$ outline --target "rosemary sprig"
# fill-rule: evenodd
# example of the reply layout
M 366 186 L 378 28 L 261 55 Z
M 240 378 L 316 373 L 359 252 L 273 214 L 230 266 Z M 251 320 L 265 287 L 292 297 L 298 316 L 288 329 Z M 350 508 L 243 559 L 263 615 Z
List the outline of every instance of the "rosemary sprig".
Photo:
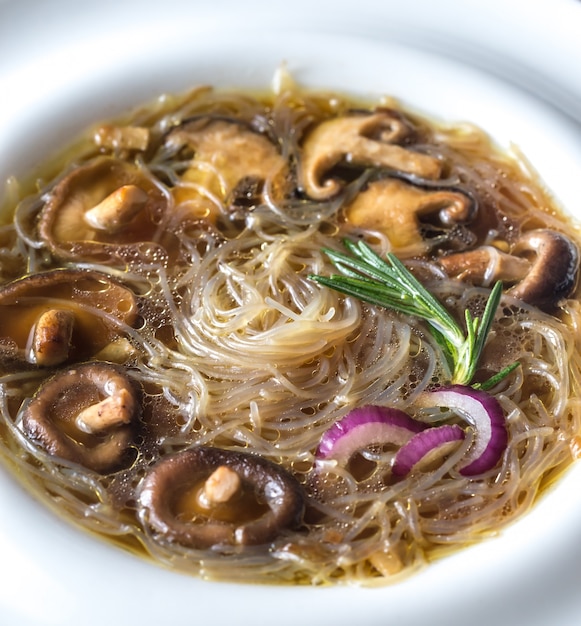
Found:
M 516 361 L 501 370 L 482 383 L 473 383 L 471 386 L 476 389 L 480 389 L 484 391 L 487 391 L 493 387 L 517 368 L 521 364 L 517 361 Z
M 437 299 L 422 285 L 395 255 L 388 253 L 386 262 L 363 242 L 355 243 L 347 240 L 343 243 L 351 255 L 328 249 L 323 250 L 343 275 L 321 276 L 312 274 L 310 278 L 321 284 L 364 301 L 423 319 L 427 324 L 429 330 L 442 351 L 452 383 L 469 384 L 473 378 L 502 294 L 502 282 L 497 282 L 493 287 L 481 318 L 473 317 L 469 310 L 465 311 L 465 331 Z M 494 384 L 510 373 L 517 365 L 511 365 L 494 376 Z

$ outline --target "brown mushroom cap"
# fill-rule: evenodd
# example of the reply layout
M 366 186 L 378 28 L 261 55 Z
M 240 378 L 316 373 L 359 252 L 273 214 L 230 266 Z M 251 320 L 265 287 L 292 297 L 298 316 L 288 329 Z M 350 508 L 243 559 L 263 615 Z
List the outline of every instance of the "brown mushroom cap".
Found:
M 498 280 L 508 284 L 522 280 L 531 270 L 531 264 L 527 259 L 510 254 L 491 246 L 486 245 L 470 250 L 451 254 L 442 257 L 437 261 L 450 277 L 455 277 L 463 281 L 478 285 L 487 286 Z
M 132 462 L 132 457 L 127 454 L 141 409 L 137 389 L 122 368 L 106 363 L 93 362 L 82 364 L 56 374 L 42 385 L 22 412 L 22 427 L 27 437 L 51 455 L 83 466 L 99 473 L 106 473 L 117 470 Z M 112 397 L 115 411 L 107 416 L 107 421 L 92 429 L 78 422 L 79 415 L 95 406 L 95 413 L 102 413 L 101 406 L 107 407 Z
M 576 287 L 579 270 L 579 251 L 576 245 L 567 237 L 563 234 L 549 229 L 536 229 L 523 234 L 516 243 L 512 251 L 515 255 L 533 255 L 532 268 L 526 277 L 509 291 L 511 295 L 548 312 L 552 311 L 560 302 L 571 294 Z
M 295 527 L 300 523 L 304 512 L 305 498 L 301 486 L 286 470 L 264 458 L 251 454 L 201 446 L 180 452 L 157 463 L 143 481 L 139 501 L 146 514 L 146 521 L 153 530 L 167 540 L 198 549 L 222 546 L 257 545 L 270 542 L 285 529 Z M 209 511 L 192 504 L 206 481 L 215 470 L 224 466 L 238 474 L 242 487 L 242 493 L 239 500 L 218 505 Z
M 576 287 L 579 269 L 579 252 L 577 246 L 567 237 L 561 233 L 547 229 L 537 229 L 525 233 L 519 238 L 509 254 L 490 246 L 484 246 L 474 249 L 441 257 L 438 262 L 448 275 L 475 284 L 487 286 L 497 280 L 514 285 L 508 291 L 512 296 L 550 313 L 558 306 L 559 302 L 570 295 Z
M 166 139 L 166 145 L 175 151 L 187 146 L 194 152 L 191 164 L 182 177 L 183 186 L 173 190 L 176 206 L 187 205 L 194 218 L 207 218 L 214 224 L 220 213 L 219 203 L 225 205 L 236 204 L 238 194 L 246 196 L 251 188 L 255 203 L 261 201 L 265 183 L 269 182 L 269 193 L 275 201 L 279 200 L 288 192 L 288 166 L 278 149 L 265 135 L 257 133 L 239 120 L 231 120 L 219 117 L 203 116 L 186 121 L 170 132 Z
M 438 159 L 397 144 L 407 135 L 407 130 L 399 117 L 388 111 L 379 111 L 369 114 L 356 114 L 334 118 L 318 124 L 307 136 L 302 147 L 302 153 L 300 161 L 300 172 L 301 182 L 307 195 L 314 199 L 325 200 L 340 192 L 341 186 L 339 181 L 332 179 L 323 180 L 326 173 L 343 160 L 351 164 L 369 167 L 381 167 L 417 175 L 429 179 L 439 179 L 442 165 Z
M 99 157 L 75 169 L 56 185 L 40 214 L 38 228 L 39 235 L 46 243 L 55 256 L 66 259 L 82 258 L 107 262 L 123 248 L 131 247 L 141 243 L 153 241 L 167 207 L 167 199 L 160 189 L 135 165 L 109 157 Z M 85 218 L 86 214 L 124 187 L 132 190 L 131 202 L 119 193 L 120 198 L 110 197 L 109 204 L 125 201 L 129 209 L 116 227 L 96 226 L 98 221 Z
M 405 254 L 406 248 L 411 255 L 425 251 L 425 245 L 420 229 L 420 217 L 436 214 L 442 226 L 449 227 L 456 225 L 469 223 L 474 217 L 477 210 L 474 200 L 468 195 L 454 188 L 446 189 L 425 189 L 395 178 L 384 178 L 370 183 L 345 209 L 346 220 L 355 226 L 367 228 L 383 232 L 389 239 L 393 247 Z
M 84 360 L 94 355 L 118 337 L 120 333 L 112 320 L 89 309 L 97 309 L 124 324 L 132 325 L 137 318 L 138 306 L 137 299 L 131 290 L 104 274 L 93 271 L 60 269 L 30 275 L 12 282 L 0 288 L 0 359 L 14 359 L 40 365 L 55 365 L 74 360 Z M 38 334 L 45 338 L 48 349 L 53 342 L 63 340 L 63 333 L 58 332 L 59 326 L 47 327 L 45 333 L 35 333 L 40 320 L 46 317 L 46 312 L 54 312 L 48 318 L 58 324 L 63 312 L 67 315 L 63 324 L 71 323 L 68 349 L 59 345 L 60 357 L 56 361 L 42 362 L 38 359 Z

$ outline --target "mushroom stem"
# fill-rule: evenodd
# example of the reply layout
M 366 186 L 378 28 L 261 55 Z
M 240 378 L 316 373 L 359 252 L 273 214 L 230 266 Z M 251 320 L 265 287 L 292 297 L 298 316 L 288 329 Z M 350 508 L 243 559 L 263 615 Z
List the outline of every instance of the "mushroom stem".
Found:
M 101 349 L 94 357 L 97 360 L 112 362 L 121 364 L 125 362 L 137 352 L 135 348 L 125 337 L 116 338 Z
M 205 508 L 210 508 L 217 504 L 222 504 L 227 502 L 238 492 L 241 487 L 241 480 L 237 472 L 223 465 L 217 468 L 208 478 L 204 483 L 204 487 L 199 497 L 199 504 Z
M 103 125 L 96 130 L 94 137 L 95 144 L 102 147 L 114 149 L 122 149 L 143 151 L 147 149 L 149 142 L 149 129 L 144 127 Z
M 73 312 L 69 310 L 50 309 L 41 314 L 32 332 L 31 346 L 28 358 L 34 363 L 40 366 L 54 366 L 62 363 L 68 358 L 75 319 Z
M 97 403 L 89 406 L 80 412 L 76 419 L 76 424 L 78 428 L 84 432 L 91 433 L 99 432 L 109 428 L 123 424 L 129 424 L 135 412 L 135 401 L 131 393 L 126 388 L 120 388 L 114 394 L 109 396 Z
M 152 467 L 142 484 L 138 503 L 145 515 L 145 520 L 155 533 L 166 541 L 175 541 L 185 546 L 201 549 L 215 547 L 257 545 L 269 543 L 288 528 L 297 527 L 302 521 L 305 510 L 305 494 L 303 488 L 295 478 L 280 466 L 257 455 L 203 446 L 198 446 L 164 458 Z M 234 494 L 241 497 L 219 508 L 202 504 L 206 487 L 212 497 L 231 499 Z M 237 485 L 239 480 L 244 487 L 243 492 Z M 190 499 L 191 494 L 196 498 L 193 504 Z M 214 490 L 214 479 L 219 486 Z M 194 515 L 189 514 L 192 509 L 196 509 Z
M 98 204 L 85 212 L 84 217 L 85 221 L 91 226 L 99 230 L 112 234 L 119 232 L 143 209 L 147 202 L 148 196 L 146 192 L 136 185 L 128 184 L 120 187 L 114 191 Z

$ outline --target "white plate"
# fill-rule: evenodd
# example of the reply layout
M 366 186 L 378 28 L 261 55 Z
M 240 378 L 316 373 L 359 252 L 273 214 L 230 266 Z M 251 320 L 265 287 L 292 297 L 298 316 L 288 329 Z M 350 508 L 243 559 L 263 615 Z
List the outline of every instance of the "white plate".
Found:
M 89 3 L 61 0 L 0 0 L 0 180 L 26 172 L 96 119 L 109 117 L 165 91 L 179 91 L 201 82 L 225 85 L 266 86 L 283 60 L 300 83 L 368 95 L 393 94 L 416 109 L 446 120 L 470 120 L 487 129 L 502 146 L 519 145 L 563 204 L 580 217 L 581 145 L 581 45 L 581 3 L 574 0 L 493 0 L 469 2 L 446 0 L 273 1 L 104 0 Z M 581 623 L 581 467 L 575 465 L 532 511 L 497 537 L 438 562 L 403 583 L 380 589 L 263 587 L 208 583 L 163 570 L 78 531 L 34 501 L 12 476 L 0 466 L 0 623 L 17 626 L 131 624 L 204 624 L 364 626 L 488 625 L 573 626 Z

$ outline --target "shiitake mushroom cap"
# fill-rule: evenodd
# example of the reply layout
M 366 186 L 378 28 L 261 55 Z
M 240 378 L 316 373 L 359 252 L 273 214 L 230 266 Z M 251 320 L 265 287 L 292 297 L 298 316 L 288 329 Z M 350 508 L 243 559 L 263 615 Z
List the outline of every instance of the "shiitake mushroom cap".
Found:
M 77 269 L 56 269 L 25 276 L 3 286 L 0 291 L 0 363 L 30 362 L 27 352 L 30 333 L 39 317 L 50 308 L 72 312 L 74 318 L 68 362 L 81 362 L 93 356 L 122 334 L 116 324 L 115 319 L 122 325 L 133 326 L 138 316 L 138 298 L 130 288 L 106 274 L 97 271 Z
M 154 465 L 142 483 L 139 500 L 146 524 L 163 539 L 197 549 L 242 545 L 258 545 L 270 542 L 287 529 L 297 527 L 301 522 L 305 508 L 305 497 L 303 489 L 296 479 L 282 467 L 264 458 L 254 454 L 206 446 L 197 446 L 164 458 Z M 175 501 L 180 490 L 189 487 L 193 489 L 207 478 L 221 465 L 235 471 L 245 487 L 254 491 L 255 497 L 265 504 L 266 512 L 254 519 L 241 522 L 224 521 L 207 516 L 195 521 L 179 519 L 175 511 Z
M 100 156 L 74 169 L 55 186 L 39 215 L 38 234 L 56 258 L 68 260 L 82 259 L 106 263 L 117 262 L 129 253 L 140 255 L 142 250 L 148 251 L 154 244 L 168 207 L 168 199 L 158 186 L 134 164 L 105 156 Z M 118 189 L 128 185 L 135 186 L 148 196 L 144 206 L 124 228 L 114 233 L 97 229 L 85 218 L 85 214 Z

